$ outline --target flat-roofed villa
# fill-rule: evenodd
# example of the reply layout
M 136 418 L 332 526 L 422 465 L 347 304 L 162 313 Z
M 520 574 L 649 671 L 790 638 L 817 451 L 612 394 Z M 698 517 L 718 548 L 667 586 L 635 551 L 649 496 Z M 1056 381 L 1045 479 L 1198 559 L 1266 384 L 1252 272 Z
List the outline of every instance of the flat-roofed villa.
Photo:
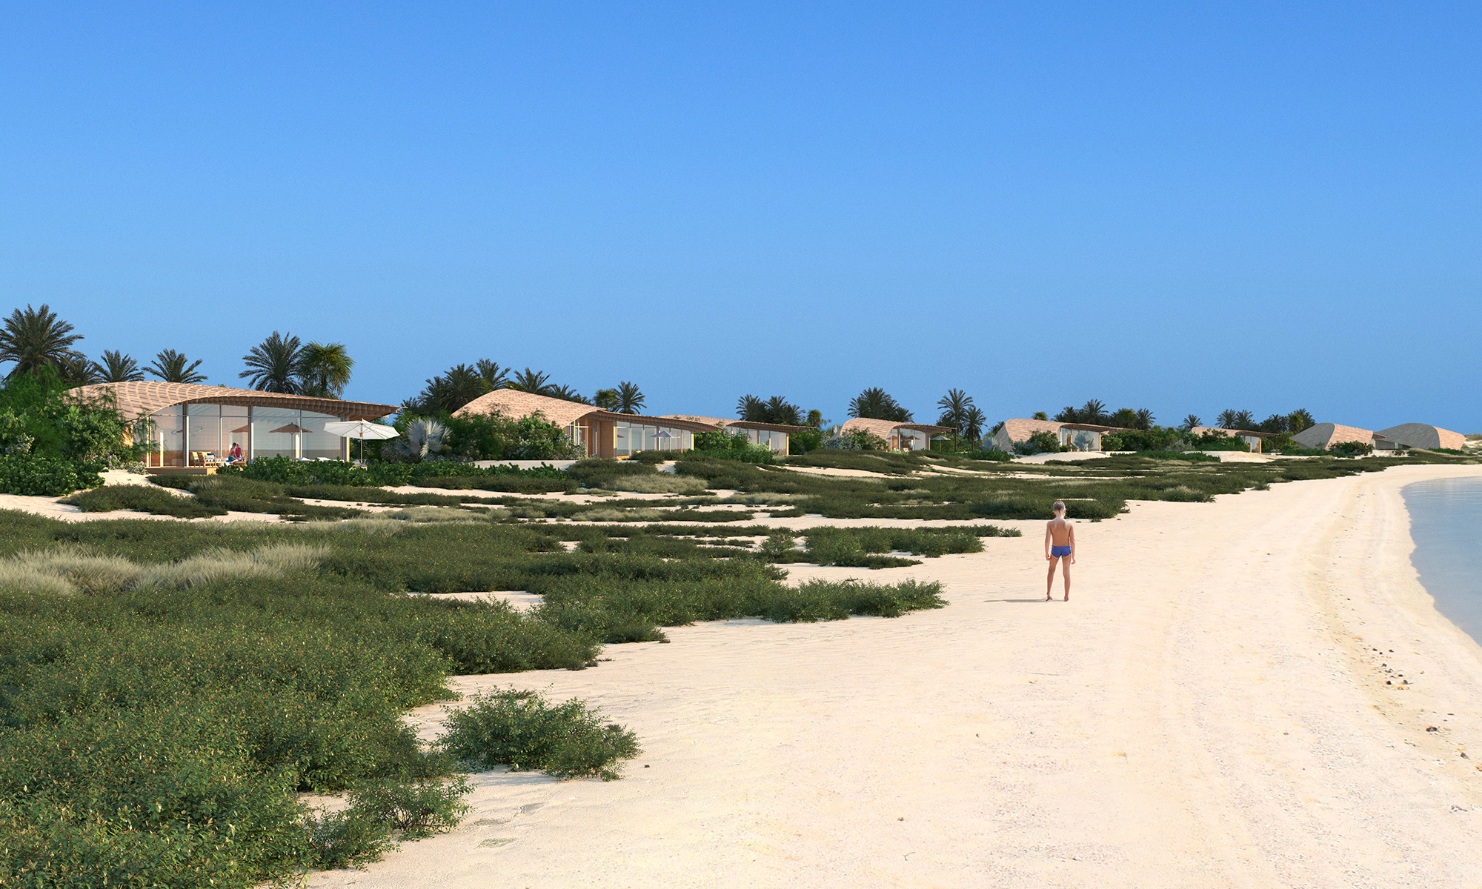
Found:
M 1247 430 L 1243 430 L 1218 427 L 1194 426 L 1188 431 L 1197 436 L 1212 434 L 1239 438 L 1245 443 L 1251 453 L 1261 453 L 1264 439 L 1270 437 L 1270 434 Z
M 1463 449 L 1467 441 L 1463 434 L 1426 424 L 1414 423 L 1407 423 L 1381 430 L 1377 434 L 1397 446 L 1428 449 L 1442 448 L 1457 450 Z
M 93 384 L 70 390 L 69 398 L 82 401 L 110 399 L 123 419 L 134 424 L 136 436 L 147 436 L 146 466 L 156 470 L 207 473 L 214 471 L 234 444 L 239 446 L 247 460 L 278 455 L 295 459 L 349 459 L 349 439 L 324 430 L 325 423 L 350 420 L 376 420 L 396 412 L 396 406 L 199 384 L 142 381 Z
M 900 422 L 867 418 L 852 418 L 843 424 L 842 431 L 845 435 L 859 431 L 871 433 L 885 440 L 889 449 L 893 451 L 924 451 L 930 449 L 930 443 L 933 437 L 945 435 L 952 431 L 950 427 L 909 422 Z
M 744 434 L 751 444 L 768 447 L 774 453 L 785 455 L 789 453 L 791 434 L 808 427 L 712 417 L 696 415 L 672 414 L 664 415 L 665 419 L 678 420 L 703 424 L 732 435 Z
M 1383 442 L 1376 443 L 1376 435 L 1373 431 L 1334 423 L 1319 423 L 1293 436 L 1293 442 L 1305 448 L 1328 449 L 1338 444 L 1353 442 L 1369 445 L 1383 444 Z
M 478 398 L 454 412 L 454 416 L 501 415 L 510 419 L 538 416 L 563 428 L 568 436 L 591 457 L 625 458 L 643 451 L 686 451 L 693 448 L 693 434 L 715 430 L 713 426 L 674 418 L 650 417 L 608 411 L 586 404 L 509 389 L 497 389 Z
M 1036 433 L 1045 432 L 1054 435 L 1061 446 L 1080 451 L 1102 451 L 1102 438 L 1105 433 L 1121 430 L 1117 427 L 1034 419 L 1015 418 L 1004 421 L 992 437 L 993 444 L 1003 451 L 1013 451 L 1015 445 L 1029 440 Z

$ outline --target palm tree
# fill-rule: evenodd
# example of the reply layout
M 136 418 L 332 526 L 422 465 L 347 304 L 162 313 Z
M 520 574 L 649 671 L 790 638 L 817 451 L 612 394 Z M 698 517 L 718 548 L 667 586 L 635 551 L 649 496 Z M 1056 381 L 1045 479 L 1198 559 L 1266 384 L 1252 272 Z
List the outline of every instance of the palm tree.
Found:
M 954 440 L 962 434 L 967 412 L 973 406 L 973 399 L 962 390 L 955 388 L 951 388 L 946 395 L 937 402 L 938 407 L 943 408 L 937 424 L 950 427 L 953 431 Z
M 275 331 L 262 343 L 253 347 L 242 359 L 248 368 L 239 374 L 240 378 L 248 379 L 252 388 L 262 391 L 297 395 L 302 389 L 299 372 L 303 349 L 300 339 L 292 334 L 286 336 Z
M 0 362 L 11 362 L 15 365 L 7 375 L 7 379 L 45 367 L 60 368 L 63 362 L 78 354 L 72 346 L 84 337 L 75 333 L 72 324 L 61 320 L 45 303 L 38 310 L 29 305 L 24 310 L 16 308 L 0 327 Z
M 303 394 L 317 397 L 340 398 L 350 380 L 354 361 L 349 355 L 344 344 L 334 343 L 327 344 L 311 342 L 301 349 L 294 373 L 298 378 L 299 391 Z
M 987 417 L 976 405 L 970 405 L 964 413 L 961 428 L 965 439 L 972 442 L 977 442 L 981 441 L 984 428 L 987 422 Z
M 1032 418 L 1038 420 L 1048 420 L 1049 418 L 1045 411 L 1037 411 L 1032 414 Z
M 1135 411 L 1135 428 L 1142 430 L 1148 430 L 1152 428 L 1155 418 L 1150 409 L 1143 408 Z
M 591 404 L 591 400 L 584 395 L 569 387 L 563 384 L 558 386 L 548 386 L 542 394 L 563 400 L 585 404 Z
M 128 355 L 114 350 L 105 350 L 102 354 L 100 361 L 94 362 L 94 369 L 102 382 L 123 382 L 142 381 L 144 376 L 135 359 Z
M 508 388 L 533 394 L 547 395 L 554 387 L 548 374 L 526 367 L 515 375 L 505 386 Z
M 509 369 L 503 367 L 496 362 L 488 359 L 479 359 L 476 363 L 475 368 L 487 385 L 489 391 L 497 390 L 506 386 L 509 380 Z
M 490 391 L 486 382 L 476 368 L 465 364 L 457 364 L 443 374 L 428 381 L 422 405 L 428 413 L 444 412 L 451 413 Z
M 1312 414 L 1305 409 L 1297 409 L 1288 415 L 1288 430 L 1293 433 L 1298 433 L 1307 429 L 1316 424 Z
M 1126 429 L 1136 428 L 1137 419 L 1137 415 L 1136 411 L 1125 407 L 1117 410 L 1105 419 L 1105 424 L 1111 426 Z
M 1067 406 L 1055 415 L 1055 421 L 1065 423 L 1072 423 L 1081 422 L 1081 417 L 1080 410 L 1071 406 Z
M 598 389 L 594 394 L 593 399 L 593 404 L 598 408 L 612 412 L 617 412 L 619 407 L 618 390 L 610 388 Z
M 1289 417 L 1283 414 L 1272 414 L 1258 424 L 1253 428 L 1257 431 L 1275 434 L 1283 433 L 1288 431 Z
M 637 414 L 645 404 L 645 398 L 637 385 L 628 381 L 621 381 L 617 389 L 618 412 L 629 414 Z
M 205 383 L 206 377 L 197 371 L 202 362 L 198 359 L 192 362 L 184 354 L 171 349 L 164 349 L 158 353 L 153 362 L 146 368 L 147 372 L 165 382 L 195 384 L 193 383 Z
M 820 430 L 825 426 L 825 421 L 820 410 L 812 409 L 807 412 L 806 419 L 806 425 L 811 428 Z
M 1246 430 L 1251 428 L 1255 423 L 1252 413 L 1247 410 L 1226 409 L 1217 416 L 1217 423 L 1221 428 Z
M 753 395 L 747 394 L 739 398 L 736 406 L 737 416 L 742 420 L 752 422 L 765 422 L 764 418 L 766 414 L 766 405 L 763 400 Z
M 782 396 L 773 396 L 768 398 L 764 406 L 765 422 L 777 424 L 799 426 L 804 425 L 801 409 L 796 405 L 789 402 Z
M 102 382 L 102 378 L 95 364 L 80 353 L 75 352 L 65 356 L 57 366 L 58 377 L 62 382 L 71 387 L 75 387 Z
M 849 403 L 849 413 L 850 417 L 888 420 L 895 422 L 910 422 L 913 415 L 880 387 L 871 387 L 864 390 Z
M 1105 404 L 1099 400 L 1090 399 L 1079 410 L 1080 422 L 1088 424 L 1105 424 L 1108 419 Z
M 1188 414 L 1184 419 L 1180 428 L 1186 431 L 1203 425 L 1201 418 L 1193 414 Z

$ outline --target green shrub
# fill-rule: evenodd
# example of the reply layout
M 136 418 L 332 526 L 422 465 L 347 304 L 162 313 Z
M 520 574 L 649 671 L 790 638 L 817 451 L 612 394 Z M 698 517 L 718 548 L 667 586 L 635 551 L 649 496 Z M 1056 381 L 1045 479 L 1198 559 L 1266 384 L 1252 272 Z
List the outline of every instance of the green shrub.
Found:
M 827 437 L 821 443 L 821 448 L 832 450 L 857 451 L 889 451 L 888 443 L 884 438 L 864 430 L 856 430 L 851 432 Z
M 789 455 L 796 455 L 806 454 L 817 450 L 822 447 L 825 437 L 821 430 L 810 427 L 792 431 L 789 436 Z
M 305 864 L 309 867 L 322 870 L 357 867 L 378 860 L 395 845 L 389 824 L 368 815 L 364 809 L 335 812 L 324 812 L 309 816 L 305 822 L 308 851 Z
M 129 510 L 182 518 L 199 518 L 226 514 L 225 508 L 199 502 L 196 498 L 175 495 L 154 485 L 108 485 L 77 493 L 67 498 L 62 502 L 79 507 L 83 512 L 109 512 L 121 510 Z
M 693 448 L 695 452 L 722 459 L 758 464 L 768 464 L 776 462 L 776 457 L 768 447 L 751 443 L 744 433 L 731 434 L 721 430 L 695 433 L 693 440 Z
M 1236 436 L 1214 431 L 1207 431 L 1196 436 L 1191 433 L 1186 433 L 1184 437 L 1186 442 L 1198 450 L 1235 451 L 1249 451 L 1249 445 L 1242 439 Z
M 1328 453 L 1332 456 L 1346 458 L 1369 456 L 1375 451 L 1373 445 L 1367 442 L 1347 441 L 1334 444 L 1328 448 Z
M 80 488 L 101 485 L 102 479 L 97 465 L 80 464 L 64 458 L 40 453 L 0 454 L 0 493 L 34 496 L 56 497 L 70 493 Z
M 576 698 L 552 706 L 537 692 L 508 690 L 477 697 L 469 708 L 450 711 L 447 732 L 439 743 L 450 755 L 481 769 L 503 765 L 515 771 L 538 769 L 558 778 L 599 777 L 604 780 L 617 780 L 621 762 L 639 755 L 640 749 L 635 734 L 619 725 L 604 722 L 602 714 Z
M 473 789 L 465 778 L 455 777 L 449 780 L 432 779 L 415 781 L 387 780 L 374 781 L 359 785 L 350 793 L 349 817 L 385 826 L 405 839 L 423 838 L 453 829 L 470 807 L 462 799 Z

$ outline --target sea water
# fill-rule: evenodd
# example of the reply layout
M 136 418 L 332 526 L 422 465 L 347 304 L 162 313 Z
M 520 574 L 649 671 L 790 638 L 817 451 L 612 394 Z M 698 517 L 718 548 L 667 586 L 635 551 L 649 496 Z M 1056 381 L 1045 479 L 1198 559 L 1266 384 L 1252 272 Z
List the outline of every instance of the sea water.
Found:
M 1411 519 L 1412 536 L 1416 545 L 1412 560 L 1426 589 L 1433 597 L 1439 611 L 1474 639 L 1482 644 L 1482 479 L 1448 479 L 1413 483 L 1403 488 L 1402 494 Z

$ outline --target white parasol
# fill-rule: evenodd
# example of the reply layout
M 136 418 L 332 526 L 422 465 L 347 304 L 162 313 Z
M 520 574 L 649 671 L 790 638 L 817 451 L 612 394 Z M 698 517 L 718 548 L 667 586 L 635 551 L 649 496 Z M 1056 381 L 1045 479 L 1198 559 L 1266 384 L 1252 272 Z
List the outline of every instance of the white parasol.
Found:
M 361 458 L 363 461 L 363 441 L 368 440 L 386 440 L 398 437 L 400 433 L 392 427 L 363 420 L 327 422 L 324 426 L 324 431 L 346 438 L 361 440 Z

